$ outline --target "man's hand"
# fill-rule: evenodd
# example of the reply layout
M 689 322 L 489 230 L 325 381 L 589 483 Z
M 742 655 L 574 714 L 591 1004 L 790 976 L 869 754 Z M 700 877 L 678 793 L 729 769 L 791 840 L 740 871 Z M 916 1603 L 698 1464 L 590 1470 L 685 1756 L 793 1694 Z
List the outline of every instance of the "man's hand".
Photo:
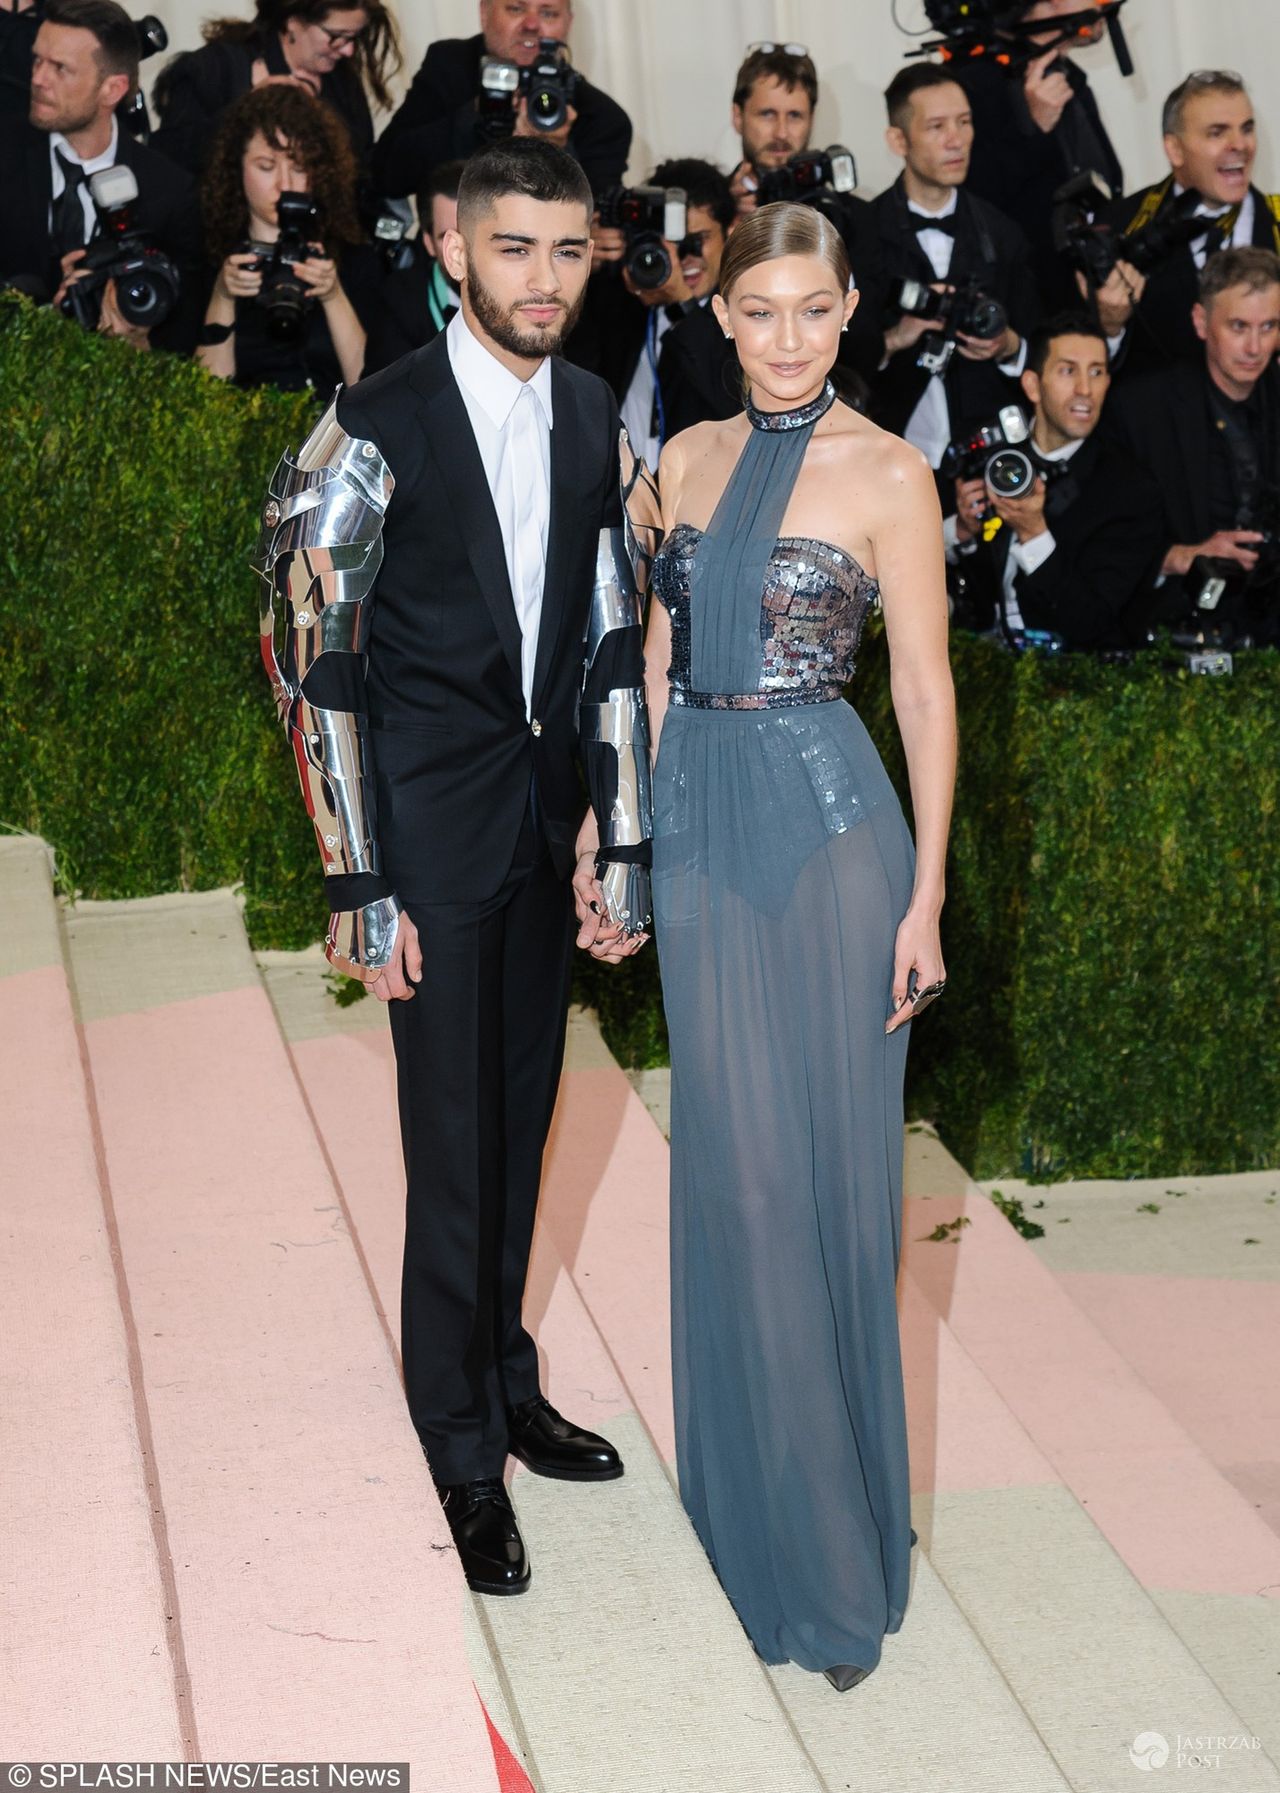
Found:
M 1095 295 L 1099 321 L 1108 338 L 1120 335 L 1128 326 L 1145 291 L 1147 277 L 1121 258 L 1103 285 L 1098 288 Z M 1083 299 L 1090 297 L 1088 283 L 1082 271 L 1077 270 L 1074 278 Z
M 1038 477 L 1032 490 L 1020 498 L 997 498 L 993 500 L 995 510 L 1007 527 L 1012 529 L 1021 544 L 1046 532 L 1048 526 L 1045 519 L 1045 499 L 1046 485 L 1043 477 Z
M 140 351 L 148 351 L 151 347 L 149 329 L 131 324 L 123 316 L 119 308 L 115 279 L 111 279 L 106 284 L 103 291 L 97 328 L 99 333 L 112 336 L 124 341 Z
M 397 921 L 397 931 L 389 964 L 368 986 L 374 996 L 383 1002 L 412 999 L 417 992 L 413 986 L 420 982 L 422 974 L 422 955 L 417 931 L 407 912 L 402 910 Z
M 62 305 L 69 287 L 89 272 L 80 265 L 88 251 L 83 247 L 68 252 L 62 256 L 60 264 L 61 280 L 59 287 L 52 300 L 52 308 L 56 310 Z
M 985 480 L 980 478 L 954 482 L 957 504 L 957 540 L 962 543 L 972 542 L 981 538 L 986 518 L 985 514 L 988 497 Z
M 1259 531 L 1235 529 L 1219 531 L 1205 541 L 1198 544 L 1178 544 L 1168 551 L 1161 570 L 1166 576 L 1183 576 L 1189 572 L 1194 561 L 1201 557 L 1237 562 L 1246 572 L 1252 572 L 1257 565 L 1258 553 L 1250 544 L 1260 543 L 1264 539 Z
M 757 207 L 758 177 L 752 164 L 747 160 L 742 160 L 730 177 L 730 188 L 739 217 L 750 215 Z
M 1058 124 L 1067 105 L 1075 96 L 1066 74 L 1059 69 L 1051 71 L 1051 65 L 1058 59 L 1059 51 L 1056 47 L 1028 64 L 1024 77 L 1024 94 L 1029 112 L 1033 121 L 1042 132 L 1051 132 Z
M 593 213 L 591 234 L 594 246 L 592 260 L 593 271 L 604 263 L 616 263 L 623 259 L 626 249 L 626 235 L 622 227 L 605 227 L 600 224 L 598 210 Z
M 884 333 L 885 353 L 890 356 L 904 350 L 914 348 L 925 334 L 939 329 L 937 320 L 923 318 L 910 313 L 905 313 Z M 953 290 L 946 283 L 932 282 L 931 289 L 941 294 Z
M 978 362 L 994 361 L 1000 363 L 1013 361 L 1021 348 L 1021 336 L 1008 325 L 1002 335 L 991 339 L 977 338 L 957 332 L 957 342 L 960 354 L 966 359 Z
M 527 96 L 520 94 L 516 108 L 516 120 L 513 136 L 532 138 L 566 149 L 568 140 L 578 116 L 576 109 L 570 104 L 566 109 L 566 122 L 555 130 L 547 131 L 538 128 L 528 119 Z
M 576 945 L 606 963 L 616 964 L 637 952 L 649 937 L 647 933 L 626 936 L 620 926 L 610 924 L 606 917 L 603 889 L 595 875 L 595 852 L 579 853 L 572 883 L 576 913 L 579 924 Z

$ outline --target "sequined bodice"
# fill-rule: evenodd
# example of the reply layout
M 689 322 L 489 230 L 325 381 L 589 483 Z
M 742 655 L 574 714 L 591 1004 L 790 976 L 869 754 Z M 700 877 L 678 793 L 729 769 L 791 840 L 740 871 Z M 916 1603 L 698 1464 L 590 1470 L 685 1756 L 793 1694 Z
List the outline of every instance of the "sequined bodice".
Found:
M 673 705 L 707 709 L 759 709 L 825 702 L 839 697 L 854 672 L 855 658 L 866 616 L 879 603 L 879 588 L 851 556 L 833 544 L 815 538 L 779 536 L 770 557 L 760 604 L 761 668 L 757 691 L 730 693 L 696 690 L 691 680 L 691 572 L 705 532 L 683 522 L 672 529 L 654 561 L 651 586 L 671 617 L 670 701 Z

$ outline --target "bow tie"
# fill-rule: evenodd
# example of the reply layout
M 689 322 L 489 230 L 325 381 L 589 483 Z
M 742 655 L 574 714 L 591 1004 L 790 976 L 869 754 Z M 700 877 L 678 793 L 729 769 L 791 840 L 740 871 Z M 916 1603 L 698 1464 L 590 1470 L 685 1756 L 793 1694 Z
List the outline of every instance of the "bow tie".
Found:
M 930 230 L 938 231 L 954 239 L 956 235 L 956 212 L 940 217 L 932 217 L 909 210 L 908 217 L 913 230 L 917 233 Z

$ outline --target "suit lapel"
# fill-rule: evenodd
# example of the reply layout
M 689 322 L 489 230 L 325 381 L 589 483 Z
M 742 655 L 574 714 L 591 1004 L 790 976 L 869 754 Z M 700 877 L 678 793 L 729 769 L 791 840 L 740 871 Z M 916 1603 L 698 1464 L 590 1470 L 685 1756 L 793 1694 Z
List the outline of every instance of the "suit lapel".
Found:
M 430 426 L 428 440 L 450 504 L 450 509 L 463 536 L 471 566 L 519 690 L 522 686 L 522 638 L 512 595 L 500 525 L 466 406 L 449 363 L 446 338 L 443 332 L 416 356 L 409 382 L 427 399 Z
M 551 369 L 554 425 L 550 433 L 551 465 L 549 526 L 542 602 L 533 687 L 534 710 L 555 657 L 565 616 L 565 588 L 576 513 L 579 430 L 578 406 L 575 394 L 559 360 L 553 359 Z

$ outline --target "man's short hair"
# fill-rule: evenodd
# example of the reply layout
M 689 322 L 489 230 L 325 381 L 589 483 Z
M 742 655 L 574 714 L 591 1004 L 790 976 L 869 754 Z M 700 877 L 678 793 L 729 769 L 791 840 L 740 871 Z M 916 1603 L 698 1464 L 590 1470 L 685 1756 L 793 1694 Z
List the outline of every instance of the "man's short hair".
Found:
M 590 217 L 594 205 L 591 186 L 579 163 L 564 148 L 531 139 L 512 138 L 489 146 L 470 157 L 464 165 L 458 188 L 459 228 L 464 231 L 492 211 L 496 200 L 508 194 L 517 194 L 547 203 L 579 203 Z
M 138 33 L 131 17 L 115 0 L 48 0 L 43 19 L 51 24 L 88 31 L 97 41 L 96 60 L 103 76 L 123 74 L 129 77 L 131 95 L 137 86 L 140 60 Z
M 426 182 L 415 196 L 415 206 L 420 230 L 430 230 L 434 198 L 441 197 L 457 200 L 461 178 L 466 165 L 462 159 L 440 162 L 433 168 Z
M 1165 136 L 1180 136 L 1185 122 L 1185 109 L 1188 101 L 1203 94 L 1218 94 L 1239 95 L 1247 92 L 1244 81 L 1238 73 L 1228 70 L 1197 70 L 1188 75 L 1169 95 L 1164 104 L 1162 116 L 1162 131 Z
M 1079 336 L 1099 341 L 1102 351 L 1100 359 L 1108 362 L 1109 352 L 1107 338 L 1096 321 L 1083 311 L 1063 311 L 1039 323 L 1029 335 L 1025 370 L 1041 378 L 1051 356 L 1054 341 L 1069 335 Z
M 1210 256 L 1207 260 L 1199 282 L 1199 302 L 1207 308 L 1218 295 L 1242 286 L 1252 293 L 1258 293 L 1280 284 L 1280 256 L 1263 247 L 1241 247 L 1226 250 Z
M 944 64 L 921 63 L 899 70 L 885 91 L 884 95 L 889 124 L 906 131 L 913 100 L 919 92 L 947 85 L 961 86 L 957 74 Z
M 697 158 L 673 158 L 659 164 L 653 172 L 652 184 L 664 187 L 679 187 L 685 190 L 689 207 L 706 208 L 727 235 L 736 218 L 736 204 L 726 176 L 713 164 Z
M 818 97 L 818 80 L 815 66 L 811 57 L 794 55 L 781 47 L 770 50 L 756 50 L 749 53 L 739 68 L 734 84 L 733 105 L 741 107 L 746 104 L 757 80 L 777 80 L 787 89 L 802 88 L 807 93 L 811 106 L 816 108 Z

